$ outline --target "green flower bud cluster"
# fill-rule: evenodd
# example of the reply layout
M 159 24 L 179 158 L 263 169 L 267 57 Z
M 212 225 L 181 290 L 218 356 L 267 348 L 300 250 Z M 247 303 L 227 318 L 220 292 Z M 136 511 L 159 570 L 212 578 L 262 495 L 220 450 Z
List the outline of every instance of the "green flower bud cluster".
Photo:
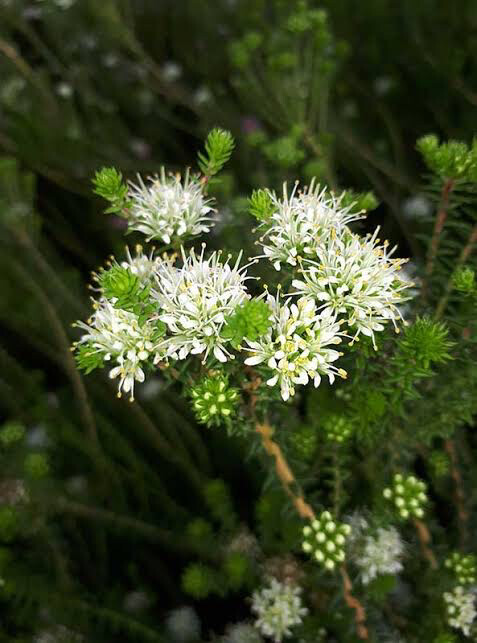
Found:
M 428 499 L 426 492 L 426 486 L 424 482 L 411 475 L 406 478 L 400 473 L 394 475 L 392 487 L 384 489 L 383 493 L 384 497 L 393 503 L 399 515 L 403 519 L 407 519 L 411 517 L 422 518 L 424 514 L 423 506 L 427 503 Z
M 332 517 L 330 511 L 323 511 L 321 515 L 312 521 L 310 526 L 305 526 L 303 529 L 304 540 L 302 544 L 302 549 L 327 570 L 331 571 L 335 569 L 336 565 L 343 562 L 345 558 L 345 550 L 344 548 L 347 536 L 351 534 L 351 527 L 347 524 L 335 522 Z
M 323 427 L 327 440 L 332 442 L 343 443 L 351 436 L 353 429 L 351 422 L 347 417 L 341 415 L 333 414 L 326 419 Z
M 301 426 L 289 434 L 289 439 L 293 451 L 299 456 L 305 460 L 310 460 L 315 453 L 318 441 L 318 435 L 316 430 L 310 426 Z
M 445 562 L 445 566 L 454 572 L 460 585 L 470 585 L 475 583 L 477 576 L 477 557 L 473 554 L 465 555 L 459 552 L 454 552 Z
M 44 478 L 48 475 L 50 471 L 50 467 L 47 456 L 42 453 L 31 453 L 26 456 L 24 463 L 24 470 L 26 475 L 32 478 L 36 479 L 40 479 Z
M 222 337 L 230 341 L 233 347 L 237 349 L 245 337 L 251 341 L 255 341 L 265 334 L 270 325 L 270 321 L 271 311 L 268 305 L 262 300 L 251 299 L 236 308 L 233 315 L 227 320 L 227 324 L 222 332 Z
M 194 410 L 198 421 L 209 426 L 219 426 L 223 423 L 229 421 L 235 412 L 238 399 L 238 389 L 229 386 L 227 377 L 220 374 L 204 377 L 198 384 L 191 388 L 190 393 Z
M 470 296 L 476 293 L 477 287 L 475 279 L 475 271 L 468 267 L 464 267 L 457 270 L 456 271 L 453 276 L 453 282 L 455 289 L 461 293 L 466 296 Z
M 17 422 L 11 422 L 4 424 L 0 431 L 0 443 L 4 446 L 9 446 L 19 441 L 24 437 L 25 433 L 25 427 L 21 424 Z

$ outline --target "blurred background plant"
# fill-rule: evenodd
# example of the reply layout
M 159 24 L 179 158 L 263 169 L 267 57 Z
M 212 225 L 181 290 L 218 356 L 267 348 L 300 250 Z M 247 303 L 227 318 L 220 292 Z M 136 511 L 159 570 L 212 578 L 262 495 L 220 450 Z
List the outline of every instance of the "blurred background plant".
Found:
M 477 388 L 475 332 L 475 149 L 477 8 L 473 0 L 386 3 L 366 0 L 358 8 L 346 0 L 301 1 L 275 0 L 164 0 L 0 0 L 0 323 L 2 330 L 0 397 L 3 426 L 0 432 L 0 594 L 3 641 L 260 641 L 246 600 L 270 575 L 282 583 L 304 581 L 311 610 L 294 632 L 297 641 L 355 641 L 354 612 L 338 601 L 341 584 L 308 568 L 295 550 L 301 526 L 264 457 L 243 438 L 197 424 L 189 404 L 158 374 L 139 390 L 135 405 L 115 398 L 112 385 L 99 373 L 84 378 L 76 369 L 70 346 L 77 335 L 70 323 L 90 313 L 85 283 L 109 253 L 122 254 L 124 223 L 118 216 L 102 217 L 103 203 L 92 193 L 91 178 L 102 165 L 114 165 L 126 176 L 193 165 L 205 134 L 216 124 L 233 132 L 237 148 L 219 183 L 211 180 L 210 191 L 220 204 L 220 221 L 208 244 L 254 253 L 246 201 L 252 189 L 316 177 L 333 190 L 353 189 L 347 196 L 372 212 L 363 229 L 380 224 L 383 236 L 399 244 L 399 256 L 411 256 L 410 275 L 420 291 L 420 318 L 399 339 L 383 337 L 382 357 L 371 362 L 362 354 L 356 357 L 362 376 L 332 392 L 324 387 L 303 396 L 298 408 L 284 407 L 278 437 L 300 481 L 314 502 L 330 497 L 337 512 L 372 502 L 378 524 L 388 510 L 376 496 L 391 480 L 381 463 L 413 469 L 431 484 L 435 512 L 431 526 L 439 559 L 460 547 L 468 551 L 476 524 L 476 477 L 473 454 Z M 430 640 L 451 640 L 441 600 L 445 577 L 436 582 L 416 554 L 409 562 L 406 575 L 387 583 L 385 575 L 359 591 L 377 640 Z M 405 533 L 413 552 L 420 547 L 415 533 Z M 464 142 L 442 146 L 449 138 Z

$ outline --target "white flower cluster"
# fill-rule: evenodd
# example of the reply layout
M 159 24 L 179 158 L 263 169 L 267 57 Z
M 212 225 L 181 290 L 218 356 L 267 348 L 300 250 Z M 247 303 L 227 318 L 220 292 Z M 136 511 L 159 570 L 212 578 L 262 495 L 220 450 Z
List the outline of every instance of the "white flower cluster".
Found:
M 374 331 L 383 331 L 383 324 L 391 319 L 397 331 L 396 320 L 402 318 L 398 305 L 405 300 L 403 291 L 412 285 L 408 280 L 400 277 L 398 273 L 406 259 L 390 259 L 395 249 L 388 250 L 387 242 L 379 246 L 378 227 L 372 236 L 363 239 L 347 230 L 343 235 L 330 238 L 328 242 L 317 249 L 316 258 L 305 260 L 300 268 L 302 279 L 292 280 L 297 294 L 313 297 L 321 303 L 321 308 L 343 317 L 354 332 L 354 338 L 362 334 L 372 337 L 374 344 Z
M 119 377 L 118 398 L 123 392 L 130 393 L 130 399 L 134 400 L 134 381 L 143 382 L 146 377 L 142 366 L 154 353 L 157 358 L 156 343 L 157 329 L 154 321 L 148 321 L 140 325 L 138 316 L 133 313 L 114 307 L 114 302 L 102 300 L 96 304 L 96 310 L 88 322 L 78 322 L 77 326 L 86 331 L 80 339 L 78 345 L 86 343 L 91 349 L 90 353 L 99 353 L 105 361 L 113 361 L 117 364 L 108 372 L 112 379 Z
M 180 360 L 186 358 L 189 354 L 202 355 L 204 362 L 211 351 L 217 360 L 224 363 L 231 355 L 225 347 L 225 341 L 219 336 L 227 318 L 243 303 L 249 298 L 246 288 L 246 266 L 239 269 L 240 256 L 232 267 L 228 261 L 221 262 L 221 252 L 214 252 L 208 259 L 204 258 L 205 244 L 198 258 L 193 249 L 187 256 L 182 248 L 182 268 L 176 268 L 171 261 L 164 261 L 160 264 L 153 294 L 160 308 L 159 319 L 166 324 L 170 336 L 159 346 L 164 350 L 166 355 Z
M 279 382 L 282 397 L 285 401 L 295 394 L 295 385 L 306 385 L 311 379 L 316 387 L 320 384 L 322 375 L 326 375 L 332 384 L 336 375 L 345 378 L 347 372 L 334 366 L 333 362 L 340 357 L 341 353 L 329 347 L 341 343 L 340 325 L 335 316 L 328 309 L 318 313 L 314 299 L 302 298 L 295 303 L 290 303 L 290 299 L 281 304 L 278 297 L 269 297 L 267 301 L 273 312 L 273 322 L 267 334 L 257 341 L 246 340 L 251 356 L 244 361 L 248 365 L 256 365 L 265 362 L 274 375 L 266 382 L 271 387 Z
M 269 586 L 254 593 L 252 597 L 252 611 L 258 616 L 254 626 L 265 636 L 272 638 L 275 643 L 280 643 L 292 634 L 291 628 L 302 622 L 302 617 L 306 615 L 308 611 L 302 604 L 301 595 L 301 588 L 272 579 Z
M 307 256 L 315 256 L 319 248 L 333 235 L 339 234 L 350 222 L 363 218 L 362 214 L 354 214 L 350 212 L 351 206 L 344 208 L 340 206 L 341 198 L 337 198 L 312 181 L 309 187 L 305 187 L 303 191 L 299 191 L 297 182 L 290 196 L 288 196 L 286 183 L 283 187 L 283 199 L 278 199 L 274 193 L 269 193 L 275 211 L 268 220 L 260 225 L 266 229 L 260 241 L 264 251 L 264 256 L 271 260 L 276 270 L 280 270 L 283 262 L 295 267 L 301 258 Z
M 444 593 L 444 600 L 446 604 L 448 622 L 451 627 L 461 630 L 465 636 L 469 636 L 471 627 L 477 615 L 475 607 L 475 594 L 471 591 L 467 591 L 459 585 L 454 588 L 452 592 L 448 592 Z
M 386 529 L 382 528 L 377 529 L 376 535 L 368 535 L 365 539 L 361 551 L 356 558 L 356 564 L 361 570 L 361 577 L 364 584 L 367 585 L 379 575 L 399 573 L 403 568 L 401 560 L 404 553 L 404 545 L 399 533 L 395 528 L 391 526 Z
M 137 184 L 130 183 L 128 195 L 131 202 L 128 214 L 128 231 L 138 231 L 146 235 L 147 241 L 156 239 L 168 244 L 174 239 L 181 239 L 185 237 L 198 235 L 209 231 L 211 226 L 211 219 L 208 215 L 213 211 L 211 200 L 204 197 L 203 186 L 198 177 L 190 175 L 187 170 L 183 182 L 179 175 L 167 176 L 163 167 L 160 175 L 149 177 L 147 186 L 140 176 Z

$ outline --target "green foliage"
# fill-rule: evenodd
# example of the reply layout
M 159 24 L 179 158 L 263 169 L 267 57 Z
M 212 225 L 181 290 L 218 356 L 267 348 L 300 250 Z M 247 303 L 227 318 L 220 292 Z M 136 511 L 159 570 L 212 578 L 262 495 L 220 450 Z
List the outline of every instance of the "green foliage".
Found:
M 441 478 L 449 475 L 450 465 L 449 459 L 446 453 L 442 451 L 435 450 L 430 454 L 428 462 L 432 473 L 436 478 Z
M 89 374 L 98 368 L 102 368 L 104 365 L 104 352 L 100 351 L 90 342 L 85 342 L 74 345 L 75 353 L 75 358 L 77 366 L 79 369 L 85 372 L 85 374 Z
M 238 350 L 245 338 L 254 341 L 265 334 L 270 326 L 270 321 L 271 311 L 268 305 L 262 300 L 251 299 L 236 308 L 233 315 L 226 320 L 226 324 L 222 332 L 222 336 L 231 342 L 232 346 Z
M 260 221 L 267 221 L 273 215 L 275 208 L 270 194 L 268 190 L 259 189 L 254 191 L 248 201 L 249 213 Z
M 250 580 L 251 574 L 250 561 L 246 556 L 238 552 L 234 552 L 226 556 L 223 562 L 222 568 L 226 581 L 228 587 L 233 591 L 237 591 L 244 587 Z
M 231 530 L 236 526 L 236 516 L 229 490 L 223 480 L 217 479 L 208 482 L 204 488 L 204 495 L 210 512 L 214 519 L 222 525 L 224 529 Z
M 230 386 L 229 385 L 227 376 L 217 373 L 202 378 L 198 383 L 191 387 L 189 394 L 191 398 L 194 411 L 199 422 L 209 427 L 224 425 L 230 427 L 235 415 L 238 401 L 238 389 Z
M 19 519 L 17 511 L 13 507 L 7 506 L 0 506 L 0 542 L 7 543 L 11 542 L 14 538 L 16 536 L 19 524 Z
M 430 170 L 444 179 L 469 181 L 473 182 L 477 180 L 477 142 L 475 139 L 470 147 L 465 143 L 457 141 L 451 141 L 440 143 L 437 136 L 430 134 L 419 139 L 417 143 L 417 149 L 421 153 L 426 164 Z
M 25 428 L 20 422 L 11 421 L 6 423 L 1 427 L 0 432 L 0 442 L 4 447 L 8 447 L 22 440 L 25 434 Z
M 453 284 L 455 289 L 462 294 L 467 297 L 471 296 L 476 293 L 477 288 L 475 280 L 475 274 L 474 270 L 468 267 L 460 267 L 453 275 Z
M 198 600 L 201 600 L 206 598 L 217 589 L 216 576 L 214 570 L 211 568 L 199 563 L 191 563 L 185 570 L 182 575 L 181 582 L 182 588 L 185 593 Z
M 211 177 L 219 173 L 230 158 L 235 146 L 235 143 L 231 133 L 225 130 L 218 128 L 214 128 L 208 135 L 205 144 L 205 153 L 199 152 L 198 157 L 199 167 L 204 176 Z
M 123 182 L 123 178 L 121 173 L 113 167 L 103 167 L 101 170 L 97 171 L 93 180 L 94 189 L 94 193 L 100 196 L 109 202 L 110 206 L 104 212 L 111 213 L 123 214 L 128 204 L 128 186 Z
M 350 212 L 354 212 L 358 213 L 363 212 L 369 212 L 374 210 L 379 206 L 379 202 L 373 192 L 368 192 L 358 193 L 351 190 L 346 190 L 340 194 L 340 204 L 342 208 L 350 207 Z
M 26 456 L 24 464 L 24 469 L 26 476 L 35 479 L 40 479 L 44 478 L 48 475 L 50 471 L 50 467 L 47 456 L 42 453 L 31 453 Z
M 403 335 L 398 344 L 399 359 L 413 361 L 418 368 L 421 367 L 428 369 L 431 363 L 443 363 L 451 359 L 449 352 L 454 343 L 448 339 L 449 332 L 444 323 L 435 321 L 428 318 L 417 318 L 414 323 L 408 326 L 404 329 Z

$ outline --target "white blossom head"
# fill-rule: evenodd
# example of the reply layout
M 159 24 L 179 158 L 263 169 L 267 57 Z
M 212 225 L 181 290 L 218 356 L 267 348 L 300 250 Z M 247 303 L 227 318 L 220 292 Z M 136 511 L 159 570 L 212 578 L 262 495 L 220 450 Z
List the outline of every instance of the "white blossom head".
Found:
M 364 584 L 367 585 L 379 575 L 391 574 L 393 575 L 398 573 L 403 569 L 402 560 L 404 552 L 404 544 L 397 529 L 391 526 L 387 528 L 378 528 L 375 534 L 365 537 L 359 552 L 356 557 L 356 564 L 361 570 L 361 577 Z
M 255 626 L 263 635 L 271 638 L 275 643 L 279 643 L 292 635 L 291 628 L 302 623 L 302 617 L 306 615 L 308 611 L 302 604 L 301 595 L 301 588 L 272 579 L 269 586 L 254 593 L 252 597 L 252 610 L 257 616 Z
M 204 196 L 202 184 L 198 176 L 191 176 L 187 170 L 183 180 L 180 175 L 166 175 L 163 167 L 160 174 L 150 177 L 146 185 L 138 175 L 138 184 L 130 183 L 128 194 L 130 205 L 128 212 L 128 231 L 140 231 L 145 235 L 148 242 L 153 239 L 161 241 L 166 244 L 208 232 L 212 224 L 212 220 L 208 215 L 212 212 L 211 201 Z
M 249 298 L 245 284 L 248 278 L 246 272 L 247 266 L 240 267 L 241 253 L 233 266 L 229 263 L 230 257 L 223 261 L 221 251 L 214 252 L 206 259 L 204 255 L 205 243 L 198 257 L 193 249 L 187 255 L 182 248 L 182 266 L 177 268 L 172 260 L 164 261 L 159 265 L 158 277 L 152 295 L 157 300 L 160 310 L 158 317 L 166 325 L 169 337 L 161 344 L 167 355 L 175 359 L 184 359 L 190 354 L 203 356 L 204 362 L 211 352 L 218 361 L 225 362 L 231 355 L 225 346 L 226 340 L 221 337 L 221 332 L 229 316 L 233 314 L 236 308 Z
M 289 197 L 286 183 L 283 187 L 283 196 L 280 200 L 274 193 L 268 192 L 273 212 L 269 218 L 260 225 L 265 229 L 259 241 L 263 248 L 264 254 L 273 264 L 276 269 L 280 270 L 282 264 L 297 265 L 301 257 L 315 257 L 318 248 L 332 235 L 340 232 L 342 228 L 353 221 L 363 218 L 363 214 L 351 213 L 352 205 L 345 207 L 340 206 L 343 197 L 336 197 L 318 184 L 313 181 L 300 192 L 296 183 Z
M 271 371 L 271 376 L 267 381 L 268 386 L 280 385 L 281 395 L 285 401 L 295 394 L 295 385 L 306 385 L 311 379 L 316 387 L 320 384 L 322 375 L 326 375 L 332 384 L 336 375 L 346 378 L 346 372 L 333 364 L 342 354 L 331 347 L 341 342 L 340 324 L 336 321 L 336 317 L 329 309 L 319 312 L 313 299 L 304 297 L 292 304 L 289 299 L 282 303 L 278 297 L 268 296 L 268 303 L 273 312 L 271 325 L 267 333 L 257 341 L 246 340 L 248 350 L 252 355 L 245 360 L 245 364 L 250 365 L 265 364 Z
M 134 400 L 134 382 L 143 382 L 145 378 L 144 366 L 151 356 L 157 356 L 156 344 L 160 335 L 157 322 L 153 320 L 141 322 L 137 315 L 114 306 L 114 302 L 103 299 L 96 303 L 96 310 L 86 324 L 80 320 L 76 325 L 85 331 L 77 344 L 77 349 L 83 345 L 89 360 L 96 358 L 101 362 L 105 361 L 114 364 L 109 373 L 112 379 L 119 378 L 118 397 L 124 392 L 130 394 L 130 399 Z
M 406 299 L 404 291 L 412 285 L 408 280 L 401 277 L 399 272 L 406 259 L 391 259 L 395 248 L 389 250 L 387 241 L 380 245 L 377 236 L 379 228 L 372 235 L 362 238 L 348 231 L 330 238 L 329 242 L 318 249 L 316 259 L 304 260 L 300 271 L 303 278 L 292 281 L 297 293 L 313 298 L 321 302 L 320 308 L 339 316 L 346 320 L 356 339 L 361 333 L 371 337 L 375 346 L 374 333 L 384 329 L 384 324 L 391 320 L 398 332 L 396 321 L 402 318 L 399 307 Z
M 474 622 L 477 612 L 475 608 L 475 601 L 476 597 L 474 591 L 466 590 L 463 586 L 458 585 L 450 592 L 445 592 L 443 596 L 446 604 L 447 618 L 449 625 L 454 628 L 462 631 L 465 636 L 471 635 L 471 627 Z

